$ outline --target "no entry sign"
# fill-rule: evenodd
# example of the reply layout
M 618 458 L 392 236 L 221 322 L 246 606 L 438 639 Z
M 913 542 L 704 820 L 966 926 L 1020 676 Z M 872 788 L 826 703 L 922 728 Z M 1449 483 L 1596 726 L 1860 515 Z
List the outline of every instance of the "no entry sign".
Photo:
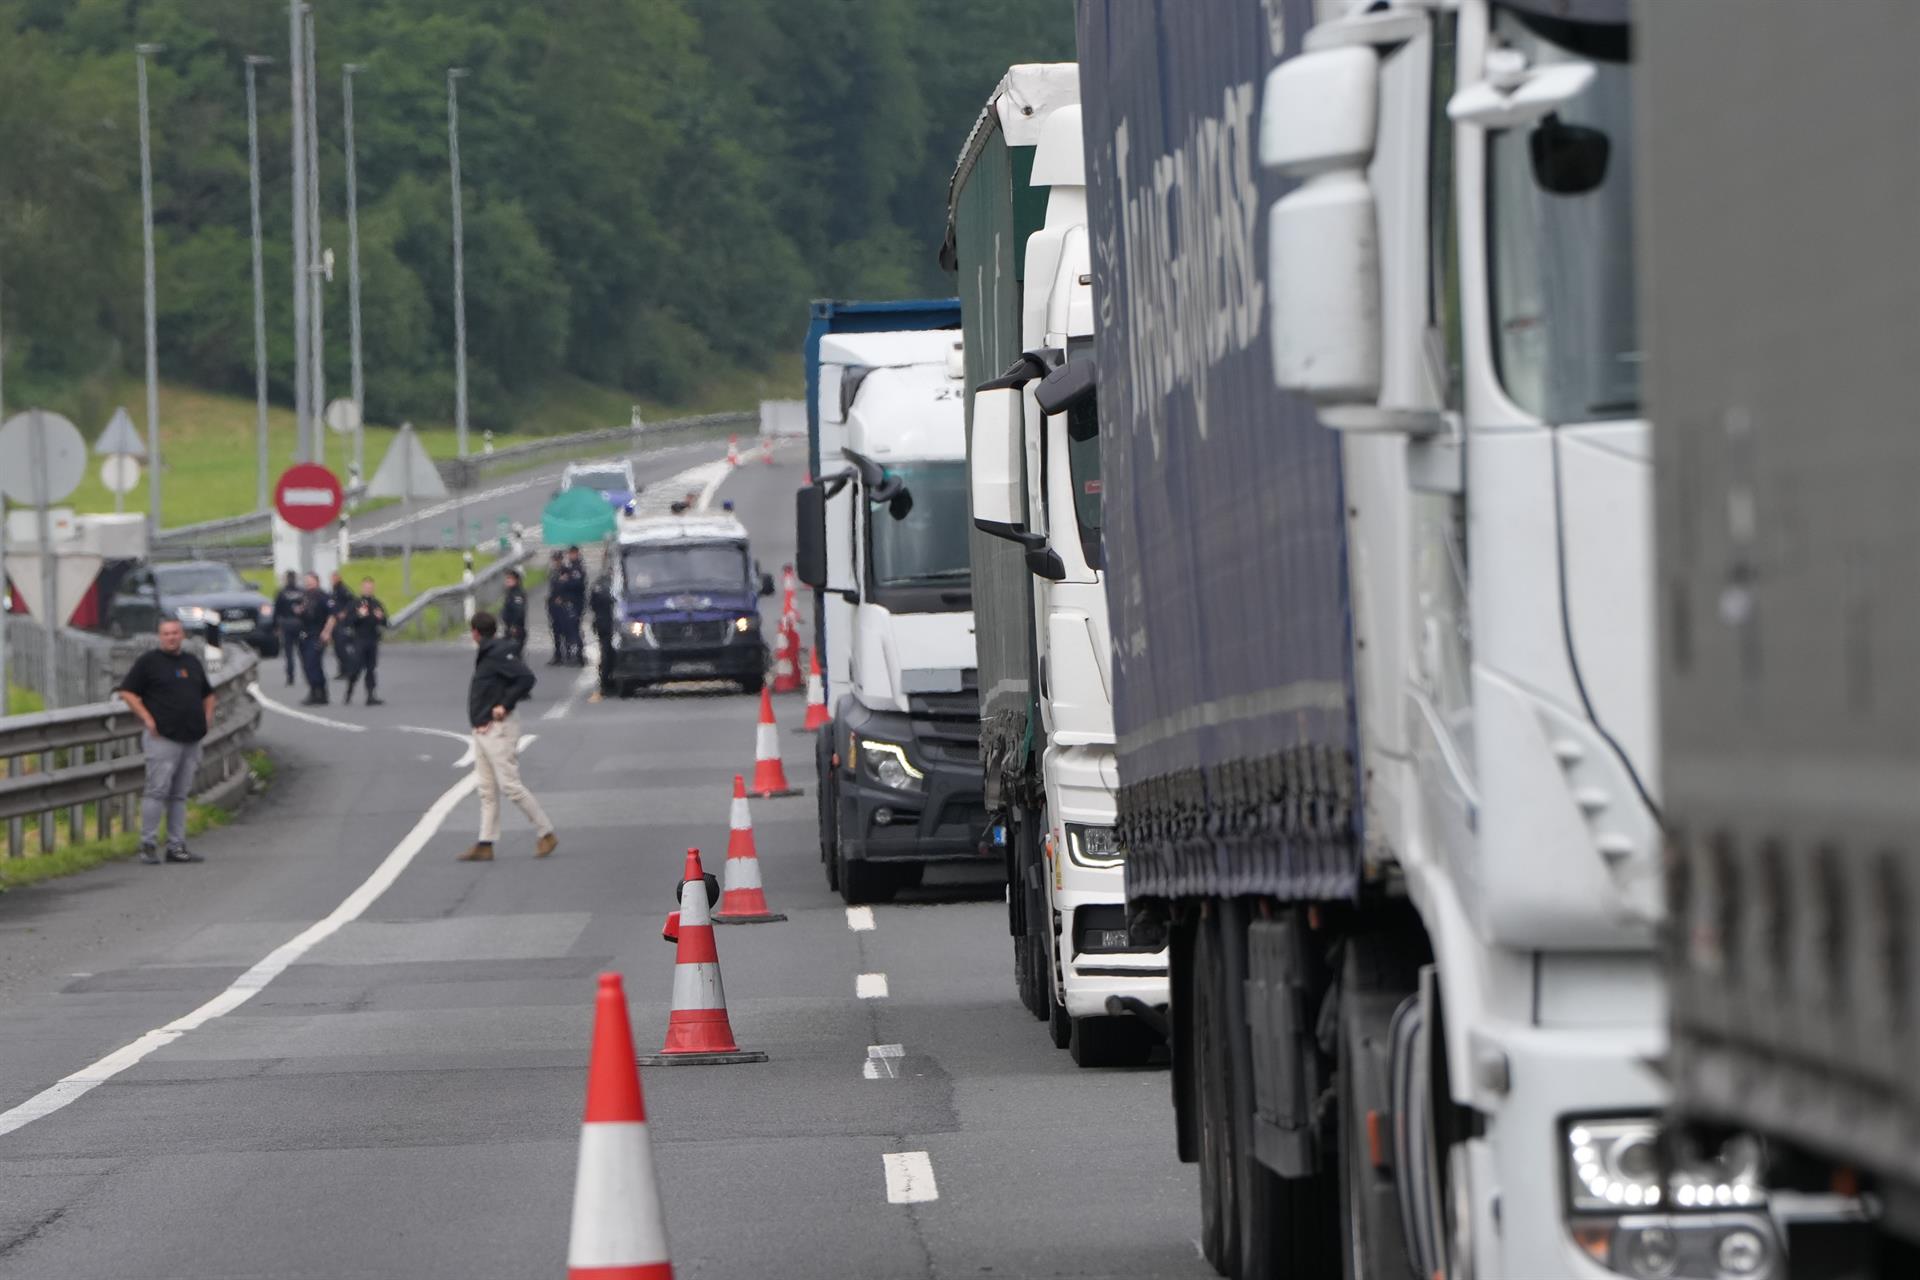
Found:
M 300 463 L 289 468 L 280 476 L 274 491 L 275 510 L 288 524 L 301 531 L 310 532 L 322 529 L 338 516 L 343 504 L 343 488 L 338 478 L 327 467 L 310 463 Z

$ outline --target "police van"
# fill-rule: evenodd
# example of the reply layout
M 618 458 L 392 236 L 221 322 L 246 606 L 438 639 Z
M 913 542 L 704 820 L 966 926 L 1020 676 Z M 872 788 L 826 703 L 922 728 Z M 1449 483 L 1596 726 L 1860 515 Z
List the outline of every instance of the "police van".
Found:
M 638 689 L 675 681 L 734 680 L 749 694 L 761 691 L 768 664 L 768 648 L 762 633 L 758 599 L 773 594 L 773 582 L 752 557 L 746 528 L 731 514 L 703 513 L 620 519 L 610 576 L 615 597 L 613 685 L 624 697 Z

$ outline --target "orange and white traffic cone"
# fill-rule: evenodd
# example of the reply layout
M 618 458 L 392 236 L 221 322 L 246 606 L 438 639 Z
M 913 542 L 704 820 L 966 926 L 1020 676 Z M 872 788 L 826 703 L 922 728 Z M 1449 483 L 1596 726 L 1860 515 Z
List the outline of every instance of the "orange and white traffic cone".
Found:
M 734 1040 L 727 1011 L 709 906 L 707 884 L 697 849 L 688 849 L 676 933 L 676 959 L 672 1006 L 665 1043 L 660 1053 L 638 1058 L 640 1064 L 722 1064 L 766 1061 L 766 1053 L 740 1049 Z
M 568 1280 L 671 1280 L 672 1274 L 660 1192 L 651 1152 L 624 991 L 619 974 L 607 973 L 600 976 L 586 1102 L 578 1160 L 568 1253 Z
M 760 714 L 756 737 L 756 758 L 754 780 L 750 795 L 762 798 L 794 796 L 802 794 L 802 790 L 789 785 L 780 756 L 770 690 L 762 688 Z
M 738 466 L 741 460 L 739 451 L 737 434 L 729 437 L 727 456 L 726 460 L 730 466 Z
M 768 465 L 772 465 L 775 461 L 773 449 L 773 441 L 771 436 L 763 436 L 761 440 L 763 461 Z
M 813 733 L 831 721 L 824 697 L 823 679 L 818 660 L 817 649 L 809 649 L 809 669 L 806 685 L 806 714 L 802 732 Z
M 741 775 L 734 775 L 731 806 L 729 841 L 723 879 L 723 894 L 719 909 L 712 917 L 719 924 L 739 924 L 781 921 L 788 918 L 783 914 L 771 911 L 765 899 L 744 780 Z
M 793 627 L 783 619 L 777 632 L 774 675 L 772 683 L 772 692 L 778 694 L 800 691 L 804 686 L 798 663 L 798 635 Z

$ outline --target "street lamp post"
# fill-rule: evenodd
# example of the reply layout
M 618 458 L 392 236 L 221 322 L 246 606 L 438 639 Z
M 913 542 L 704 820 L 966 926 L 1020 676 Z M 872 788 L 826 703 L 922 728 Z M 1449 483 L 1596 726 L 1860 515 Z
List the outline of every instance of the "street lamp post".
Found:
M 468 399 L 463 247 L 463 216 L 458 124 L 457 82 L 469 73 L 463 68 L 449 68 L 447 75 L 453 257 L 453 276 L 456 346 L 456 434 L 457 450 L 462 466 L 457 478 L 456 523 L 459 542 L 463 548 L 467 545 L 463 496 L 466 480 L 464 465 L 468 452 Z
M 308 316 L 309 244 L 306 220 L 306 161 L 307 155 L 304 26 L 301 0 L 289 0 L 289 58 L 292 130 L 293 318 L 295 353 L 296 460 L 304 462 L 310 460 L 308 432 L 312 415 Z M 299 535 L 298 568 L 304 572 L 312 568 L 313 547 L 311 534 Z
M 306 69 L 307 159 L 307 223 L 312 290 L 310 294 L 310 357 L 313 368 L 310 376 L 314 462 L 325 464 L 324 416 L 326 405 L 324 354 L 324 288 L 326 281 L 322 236 L 317 101 L 317 45 L 312 4 L 303 5 Z
M 264 286 L 256 73 L 258 67 L 272 63 L 272 59 L 258 55 L 247 55 L 245 61 L 248 110 L 248 129 L 256 381 L 256 509 L 265 511 L 269 504 L 268 382 L 264 298 Z
M 150 141 L 147 58 L 162 51 L 164 45 L 144 43 L 136 45 L 138 77 L 139 127 L 144 256 L 145 356 L 146 403 L 149 473 L 149 505 L 148 530 L 150 537 L 161 530 L 162 460 L 159 443 L 159 418 L 157 376 L 157 336 L 151 152 Z
M 351 398 L 359 411 L 354 433 L 352 469 L 354 476 L 364 482 L 365 474 L 364 441 L 364 386 L 362 346 L 359 243 L 357 225 L 357 182 L 354 122 L 353 76 L 363 68 L 361 64 L 349 63 L 343 67 L 343 87 L 345 131 L 348 233 L 351 370 Z

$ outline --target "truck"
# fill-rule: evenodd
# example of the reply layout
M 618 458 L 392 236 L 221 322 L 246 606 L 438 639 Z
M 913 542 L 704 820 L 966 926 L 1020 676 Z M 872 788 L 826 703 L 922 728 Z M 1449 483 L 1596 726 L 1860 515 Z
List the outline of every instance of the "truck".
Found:
M 615 600 L 611 684 L 621 696 L 671 681 L 732 680 L 750 694 L 761 691 L 769 659 L 757 601 L 774 593 L 773 581 L 752 556 L 746 528 L 731 512 L 694 512 L 670 515 L 627 517 L 618 519 L 608 569 Z
M 1648 6 L 1643 27 L 1645 98 L 1672 126 L 1642 133 L 1644 367 L 1654 432 L 1661 791 L 1669 833 L 1670 1074 L 1676 1125 L 1708 1142 L 1718 1133 L 1747 1134 L 1751 1163 L 1767 1160 L 1770 1207 L 1785 1226 L 1794 1277 L 1920 1275 L 1920 1101 L 1914 1092 L 1913 912 L 1919 873 L 1915 654 L 1920 626 L 1912 600 L 1920 553 L 1909 488 L 1920 467 L 1920 442 L 1911 429 L 1912 353 L 1920 348 L 1920 270 L 1912 251 L 1911 177 L 1884 157 L 1904 153 L 1919 115 L 1899 64 L 1920 29 L 1912 6 L 1707 2 Z M 1751 201 L 1733 195 L 1759 172 L 1794 176 Z M 1791 81 L 1754 71 L 1791 67 Z
M 920 881 L 929 862 L 982 862 L 986 827 L 979 775 L 978 688 L 967 545 L 967 501 L 960 350 L 953 330 L 923 329 L 822 336 L 813 380 L 818 414 L 818 465 L 796 498 L 796 572 L 815 591 L 831 719 L 815 733 L 820 848 L 828 883 L 850 903 L 881 901 Z
M 1695 1145 L 1662 1124 L 1667 1021 L 1658 942 L 1665 921 L 1654 676 L 1651 432 L 1641 410 L 1634 229 L 1635 67 L 1626 0 L 1079 0 L 1077 32 L 1086 150 L 1121 843 L 1132 938 L 1169 947 L 1172 1087 L 1178 1153 L 1199 1165 L 1202 1252 L 1223 1275 L 1478 1278 L 1782 1275 L 1781 1240 L 1743 1134 L 1718 1133 Z
M 1101 565 L 1101 487 L 1083 148 L 1076 67 L 1068 64 L 1016 64 L 996 85 L 968 136 L 948 188 L 948 231 L 941 261 L 959 280 L 967 374 L 972 568 L 981 686 L 981 761 L 987 806 L 1004 841 L 1016 989 L 1026 1007 L 1082 1066 L 1143 1062 L 1158 1043 L 1156 1009 L 1167 1002 L 1165 948 L 1135 946 L 1127 927 L 1122 849 L 1115 838 L 1115 768 L 1107 612 Z

